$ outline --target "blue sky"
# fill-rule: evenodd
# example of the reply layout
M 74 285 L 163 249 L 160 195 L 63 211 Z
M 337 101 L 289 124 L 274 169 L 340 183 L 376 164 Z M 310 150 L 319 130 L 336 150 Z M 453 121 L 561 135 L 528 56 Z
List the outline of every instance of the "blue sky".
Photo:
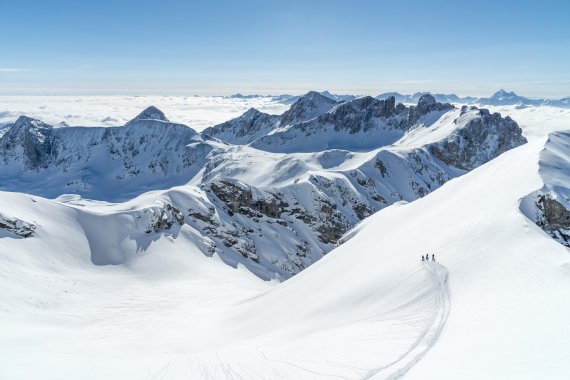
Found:
M 311 89 L 366 94 L 395 90 L 405 92 L 425 90 L 483 96 L 503 87 L 533 97 L 570 97 L 570 1 L 382 1 L 290 0 L 182 1 L 174 0 L 152 1 L 101 0 L 97 1 L 28 0 L 0 0 L 0 94 L 136 94 L 173 95 L 247 93 L 301 93 Z

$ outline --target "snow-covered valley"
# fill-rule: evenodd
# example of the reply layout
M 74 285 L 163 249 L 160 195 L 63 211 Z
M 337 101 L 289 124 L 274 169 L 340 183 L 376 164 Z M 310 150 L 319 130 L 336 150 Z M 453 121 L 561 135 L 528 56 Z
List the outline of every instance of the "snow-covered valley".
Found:
M 438 103 L 428 96 L 412 107 L 367 97 L 341 102 L 310 92 L 279 117 L 252 111 L 203 132 L 169 121 L 153 107 L 121 127 L 86 128 L 48 125 L 23 117 L 4 128 L 0 140 L 0 358 L 0 377 L 13 379 L 46 378 L 236 378 L 443 378 L 447 379 L 566 378 L 570 368 L 566 359 L 570 342 L 565 301 L 570 295 L 569 216 L 570 110 L 552 107 L 490 106 L 490 113 L 475 107 Z M 437 262 L 421 262 L 421 254 L 435 254 Z M 276 101 L 265 108 L 279 110 Z

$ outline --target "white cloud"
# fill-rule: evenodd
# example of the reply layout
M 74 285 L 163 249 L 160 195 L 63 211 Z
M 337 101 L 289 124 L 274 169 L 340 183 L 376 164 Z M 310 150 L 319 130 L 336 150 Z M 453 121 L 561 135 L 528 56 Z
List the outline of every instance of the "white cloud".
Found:
M 153 105 L 162 110 L 171 121 L 185 124 L 199 131 L 216 124 L 223 122 L 240 115 L 253 106 L 263 112 L 278 114 L 283 113 L 289 106 L 273 102 L 269 98 L 248 99 L 244 100 L 207 96 L 60 96 L 0 96 L 0 123 L 11 122 L 21 115 L 36 118 L 53 125 L 65 120 L 69 125 L 92 126 L 106 126 L 121 125 L 132 119 L 148 106 Z

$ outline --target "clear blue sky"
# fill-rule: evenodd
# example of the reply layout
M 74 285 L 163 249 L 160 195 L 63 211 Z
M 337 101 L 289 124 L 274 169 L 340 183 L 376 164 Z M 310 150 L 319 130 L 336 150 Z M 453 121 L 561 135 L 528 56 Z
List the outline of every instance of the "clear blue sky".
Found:
M 245 0 L 162 1 L 90 0 L 0 0 L 0 94 L 203 94 L 304 92 L 310 89 L 369 94 L 393 90 L 408 92 L 424 90 L 486 96 L 500 88 L 510 89 L 527 96 L 553 97 L 570 96 L 570 1 L 498 1 L 427 1 Z

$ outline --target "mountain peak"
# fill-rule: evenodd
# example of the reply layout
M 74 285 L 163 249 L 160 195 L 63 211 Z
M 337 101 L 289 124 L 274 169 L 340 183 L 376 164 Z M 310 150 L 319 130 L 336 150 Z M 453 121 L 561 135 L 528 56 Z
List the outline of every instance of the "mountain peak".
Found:
M 161 110 L 154 106 L 150 106 L 147 108 L 134 118 L 132 121 L 141 120 L 157 120 L 164 121 L 168 122 L 169 121 Z
M 23 128 L 29 128 L 39 130 L 45 130 L 50 129 L 53 127 L 45 123 L 40 120 L 36 119 L 26 116 L 20 116 L 14 123 L 14 130 L 20 129 Z
M 428 105 L 436 103 L 436 101 L 434 97 L 429 93 L 425 93 L 419 98 L 418 102 L 418 106 L 423 105 Z
M 251 117 L 261 113 L 260 111 L 253 107 L 251 107 L 241 116 L 246 117 Z
M 334 100 L 323 94 L 316 91 L 310 91 L 302 97 L 299 99 L 305 99 L 315 101 L 333 101 L 334 103 Z
M 513 97 L 517 97 L 518 95 L 511 91 L 512 92 L 509 92 L 503 89 L 501 89 L 491 96 L 493 97 L 491 98 L 506 97 L 504 96 Z

